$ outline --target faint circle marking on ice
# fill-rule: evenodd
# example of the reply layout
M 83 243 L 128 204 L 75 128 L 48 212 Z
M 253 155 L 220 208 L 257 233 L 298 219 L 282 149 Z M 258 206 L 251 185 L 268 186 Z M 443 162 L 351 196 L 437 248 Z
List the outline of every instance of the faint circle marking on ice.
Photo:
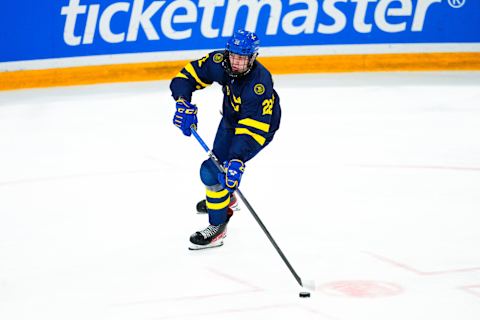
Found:
M 457 9 L 463 7 L 463 6 L 466 2 L 466 0 L 448 0 L 448 4 L 453 8 Z
M 332 282 L 321 285 L 319 290 L 329 295 L 350 297 L 357 298 L 371 298 L 391 296 L 397 295 L 403 292 L 403 289 L 399 286 L 393 283 L 373 281 L 359 280 L 350 280 L 348 281 L 340 281 Z

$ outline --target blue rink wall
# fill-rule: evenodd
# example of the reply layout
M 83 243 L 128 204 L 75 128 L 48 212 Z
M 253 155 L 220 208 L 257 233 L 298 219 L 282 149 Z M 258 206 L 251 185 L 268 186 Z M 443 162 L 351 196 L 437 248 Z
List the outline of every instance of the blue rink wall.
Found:
M 256 32 L 261 40 L 262 50 L 261 55 L 266 57 L 283 56 L 307 56 L 391 54 L 441 52 L 470 52 L 471 68 L 476 69 L 480 42 L 480 0 L 229 0 L 55 0 L 24 0 L 20 1 L 4 1 L 1 5 L 3 14 L 0 23 L 0 71 L 11 71 L 40 70 L 97 65 L 132 63 L 143 63 L 194 59 L 208 50 L 223 47 L 225 42 L 237 28 L 244 28 Z

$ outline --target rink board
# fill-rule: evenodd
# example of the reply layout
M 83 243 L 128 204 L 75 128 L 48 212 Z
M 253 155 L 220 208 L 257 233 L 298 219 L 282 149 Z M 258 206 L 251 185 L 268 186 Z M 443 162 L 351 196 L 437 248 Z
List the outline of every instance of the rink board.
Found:
M 172 77 L 186 61 L 195 59 L 213 49 L 223 48 L 226 41 L 237 28 L 244 28 L 256 32 L 261 40 L 260 60 L 276 74 L 293 73 L 415 70 L 478 70 L 480 62 L 480 2 L 472 0 L 218 0 L 66 0 L 43 2 L 28 0 L 7 2 L 1 6 L 6 15 L 0 22 L 0 44 L 0 90 L 92 83 L 161 79 Z
M 259 60 L 275 74 L 314 73 L 343 72 L 400 71 L 412 70 L 419 71 L 454 70 L 480 70 L 480 53 L 434 53 L 418 54 L 344 55 L 314 56 L 300 57 L 264 57 Z M 188 61 L 168 61 L 166 62 L 136 63 L 62 68 L 42 70 L 30 70 L 0 73 L 0 90 L 7 90 L 25 88 L 34 88 L 102 83 L 136 81 L 165 80 L 172 78 Z

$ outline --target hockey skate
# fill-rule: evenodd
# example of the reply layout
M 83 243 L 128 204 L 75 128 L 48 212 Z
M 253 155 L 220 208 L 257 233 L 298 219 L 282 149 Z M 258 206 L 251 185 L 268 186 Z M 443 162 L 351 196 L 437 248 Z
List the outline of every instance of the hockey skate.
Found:
M 218 247 L 223 245 L 223 240 L 226 236 L 226 230 L 227 222 L 224 223 L 217 226 L 210 225 L 206 228 L 191 235 L 190 240 L 191 244 L 189 248 L 191 250 L 200 250 L 210 248 Z
M 236 194 L 231 194 L 230 199 L 229 209 L 228 211 L 229 219 L 233 214 L 233 212 L 241 210 L 238 206 L 238 201 L 235 195 Z M 197 203 L 196 208 L 198 214 L 207 214 L 208 212 L 205 198 Z

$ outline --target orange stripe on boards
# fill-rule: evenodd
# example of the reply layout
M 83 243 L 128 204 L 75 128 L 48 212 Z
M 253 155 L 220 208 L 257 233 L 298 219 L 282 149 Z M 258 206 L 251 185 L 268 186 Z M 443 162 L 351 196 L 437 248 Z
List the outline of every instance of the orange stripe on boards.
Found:
M 411 54 L 376 54 L 336 55 L 293 57 L 268 57 L 259 59 L 272 73 L 277 74 L 302 73 L 359 72 L 400 71 L 437 71 L 444 70 L 448 71 L 457 70 L 480 70 L 480 53 L 413 53 Z
M 29 88 L 38 88 L 60 86 L 82 85 L 102 83 L 121 82 L 140 81 L 159 80 L 173 78 L 189 61 L 173 61 L 171 62 L 162 62 L 144 63 L 124 64 L 93 66 L 74 67 L 53 69 L 0 72 L 0 90 L 5 90 Z
M 472 53 L 420 53 L 398 54 L 369 54 L 306 56 L 260 57 L 259 61 L 263 64 L 274 74 L 357 72 L 393 71 L 427 71 L 480 70 L 480 52 Z M 165 80 L 173 78 L 189 61 L 170 61 L 165 62 L 140 63 L 77 67 L 39 70 L 31 70 L 7 72 L 0 72 L 0 90 L 78 85 L 118 82 Z

